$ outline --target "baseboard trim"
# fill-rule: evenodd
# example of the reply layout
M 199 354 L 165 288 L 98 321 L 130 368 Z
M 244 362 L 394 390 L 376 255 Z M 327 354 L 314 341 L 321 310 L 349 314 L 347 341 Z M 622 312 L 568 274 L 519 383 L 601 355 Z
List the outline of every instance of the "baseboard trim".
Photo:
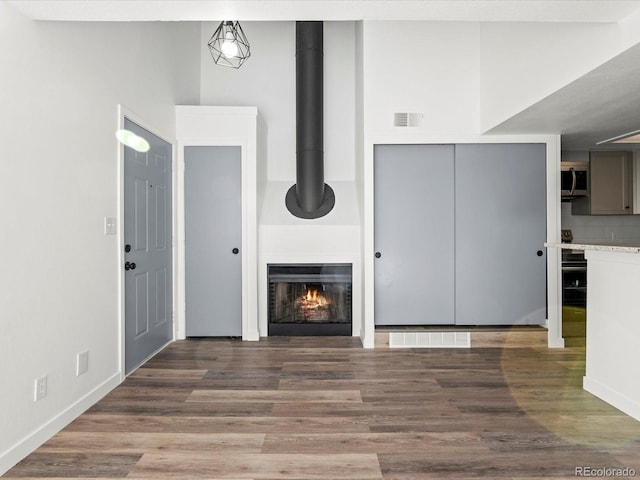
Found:
M 256 330 L 249 330 L 243 337 L 243 341 L 259 341 L 260 339 L 260 335 L 258 331 Z
M 630 416 L 636 420 L 640 421 L 640 402 L 631 398 L 624 394 L 617 391 L 597 380 L 584 376 L 583 379 L 583 389 L 599 398 L 626 414 Z
M 19 462 L 35 450 L 92 406 L 121 383 L 121 373 L 119 371 L 104 382 L 55 416 L 53 418 L 8 449 L 0 454 L 0 476 L 4 474 Z
M 363 348 L 368 349 L 376 348 L 377 347 L 375 337 L 376 339 L 376 334 L 372 335 L 366 335 L 365 333 L 365 329 L 362 329 L 359 335 Z M 388 339 L 388 334 L 387 337 Z

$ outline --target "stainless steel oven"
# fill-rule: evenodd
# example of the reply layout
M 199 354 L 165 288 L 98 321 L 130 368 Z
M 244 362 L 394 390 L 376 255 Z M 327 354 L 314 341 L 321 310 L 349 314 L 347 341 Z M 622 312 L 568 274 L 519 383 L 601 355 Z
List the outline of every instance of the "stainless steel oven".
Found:
M 563 337 L 584 337 L 586 333 L 587 268 L 587 264 L 583 251 L 577 250 L 570 250 L 562 249 L 562 301 L 563 323 Z

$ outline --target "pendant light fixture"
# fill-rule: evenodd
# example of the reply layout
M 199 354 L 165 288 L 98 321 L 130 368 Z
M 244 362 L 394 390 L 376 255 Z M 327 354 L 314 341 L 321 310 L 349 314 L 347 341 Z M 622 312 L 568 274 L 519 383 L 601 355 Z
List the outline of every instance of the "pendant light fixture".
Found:
M 250 56 L 250 47 L 246 37 L 238 21 L 222 21 L 208 42 L 208 46 L 214 61 L 217 64 L 238 69 Z

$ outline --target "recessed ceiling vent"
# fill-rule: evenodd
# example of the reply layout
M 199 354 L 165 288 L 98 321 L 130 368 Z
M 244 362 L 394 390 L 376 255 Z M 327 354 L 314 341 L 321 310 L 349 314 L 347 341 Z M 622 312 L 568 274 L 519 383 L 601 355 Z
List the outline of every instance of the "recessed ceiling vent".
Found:
M 417 127 L 422 126 L 423 120 L 423 113 L 396 112 L 394 115 L 394 127 Z
M 298 21 L 296 25 L 296 183 L 287 192 L 285 202 L 287 209 L 296 217 L 307 219 L 314 219 L 322 217 L 331 211 L 335 203 L 335 196 L 331 187 L 324 183 L 323 144 L 323 27 L 322 21 Z

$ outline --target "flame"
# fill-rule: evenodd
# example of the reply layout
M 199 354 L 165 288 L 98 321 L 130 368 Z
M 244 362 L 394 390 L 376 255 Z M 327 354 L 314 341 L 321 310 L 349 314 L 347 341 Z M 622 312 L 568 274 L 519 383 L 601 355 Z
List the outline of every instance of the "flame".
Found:
M 308 288 L 306 294 L 302 296 L 307 308 L 314 308 L 321 307 L 327 305 L 327 301 L 325 297 L 317 292 L 319 291 L 315 289 L 312 290 Z

